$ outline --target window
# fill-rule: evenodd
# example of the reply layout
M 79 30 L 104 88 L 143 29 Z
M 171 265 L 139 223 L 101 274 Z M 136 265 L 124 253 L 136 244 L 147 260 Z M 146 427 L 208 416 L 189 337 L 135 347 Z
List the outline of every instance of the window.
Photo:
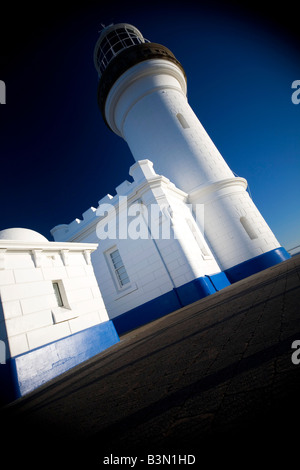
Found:
M 68 300 L 63 282 L 63 280 L 57 280 L 52 282 L 53 289 L 56 301 L 56 306 L 53 305 L 51 309 L 53 324 L 64 322 L 78 317 L 79 313 L 70 306 Z
M 114 29 L 105 35 L 99 45 L 97 52 L 97 56 L 96 60 L 98 69 L 102 75 L 108 64 L 120 51 L 127 47 L 130 47 L 136 44 L 150 42 L 142 37 L 138 30 L 134 30 L 125 26 L 124 28 L 118 28 Z
M 124 47 L 122 43 L 123 42 L 117 42 L 113 47 L 113 51 L 116 53 L 122 49 L 124 49 Z
M 125 285 L 130 283 L 130 281 L 126 270 L 119 252 L 117 249 L 112 252 L 109 255 L 111 259 L 119 285 L 122 287 Z
M 190 127 L 183 115 L 180 113 L 179 112 L 176 116 L 180 123 L 183 128 L 186 129 Z
M 243 227 L 251 240 L 258 238 L 257 234 L 255 230 L 252 226 L 249 220 L 244 216 L 242 216 L 241 218 L 240 216 L 240 221 Z
M 56 299 L 58 308 L 59 307 L 63 307 L 64 305 L 62 298 L 62 297 L 59 284 L 57 281 L 53 281 L 55 282 L 52 282 L 54 292 Z

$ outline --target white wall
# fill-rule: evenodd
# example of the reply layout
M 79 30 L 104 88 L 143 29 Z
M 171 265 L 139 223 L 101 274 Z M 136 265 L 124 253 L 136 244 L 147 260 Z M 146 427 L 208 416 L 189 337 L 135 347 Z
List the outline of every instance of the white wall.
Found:
M 229 179 L 214 185 L 207 185 L 207 187 L 195 192 L 194 195 L 190 195 L 190 201 L 194 203 L 204 203 L 205 213 L 205 235 L 209 241 L 217 261 L 221 269 L 224 270 L 269 251 L 281 246 L 257 208 L 246 190 L 247 182 L 242 178 L 235 178 Z M 241 217 L 247 220 L 247 223 L 255 237 L 251 238 L 241 222 Z
M 161 59 L 153 59 L 148 61 L 144 61 L 132 67 L 119 78 L 111 89 L 106 102 L 106 117 L 113 130 L 124 137 L 136 161 L 146 158 L 153 162 L 156 172 L 168 178 L 180 189 L 188 193 L 209 181 L 215 181 L 233 176 L 232 172 L 222 157 L 195 114 L 189 104 L 186 97 L 186 83 L 181 69 L 169 61 Z M 181 114 L 188 125 L 185 129 L 176 115 Z
M 116 188 L 117 193 L 114 197 L 108 196 L 99 201 L 99 208 L 106 204 L 111 204 L 111 212 L 101 221 L 94 210 L 86 211 L 82 220 L 77 219 L 68 226 L 56 227 L 52 232 L 56 239 L 60 236 L 64 239 L 80 242 L 99 243 L 99 247 L 92 255 L 92 263 L 110 319 L 166 293 L 201 276 L 221 272 L 207 244 L 197 226 L 189 209 L 186 205 L 187 194 L 179 190 L 166 178 L 156 174 L 150 161 L 144 159 L 132 166 L 129 173 L 134 179 L 133 183 L 125 182 Z M 153 205 L 161 209 L 157 212 L 161 231 L 167 235 L 170 228 L 170 238 L 158 238 L 147 230 L 148 235 L 147 239 L 118 238 L 98 240 L 99 225 L 107 227 L 116 214 L 116 233 L 119 234 L 119 224 L 124 220 L 129 207 L 136 203 L 142 204 L 141 208 L 150 214 Z M 118 249 L 131 282 L 122 287 L 119 285 L 110 262 L 109 254 L 112 249 Z M 200 246 L 193 234 L 189 225 L 188 220 L 193 224 L 198 236 L 201 240 Z M 126 228 L 130 227 L 131 219 L 127 218 Z
M 194 204 L 205 204 L 205 234 L 218 263 L 222 269 L 226 269 L 280 246 L 277 240 L 246 192 L 247 181 L 243 180 L 246 185 L 237 187 L 242 178 L 236 178 L 205 130 L 186 99 L 186 85 L 181 69 L 167 60 L 157 59 L 142 62 L 132 67 L 115 82 L 108 96 L 105 110 L 108 121 L 112 129 L 126 140 L 136 161 L 146 158 L 151 160 L 157 173 L 165 176 L 179 188 L 189 194 L 190 201 Z M 257 240 L 251 240 L 240 222 L 240 216 L 246 217 L 248 223 L 258 235 Z M 210 198 L 202 197 L 207 189 L 210 194 Z M 222 187 L 227 185 L 226 195 Z
M 23 243 L 18 246 L 12 242 L 6 243 L 1 240 L 2 258 L 2 268 L 0 272 L 0 293 L 2 308 L 2 313 L 0 317 L 0 339 L 5 340 L 7 347 L 7 357 L 12 357 L 59 339 L 108 320 L 108 317 L 89 257 L 89 252 L 93 251 L 96 247 L 83 246 L 80 250 L 73 244 L 63 244 L 63 250 L 55 249 L 59 244 L 49 242 L 38 246 L 30 246 Z M 64 307 L 58 307 L 53 288 L 52 281 L 60 281 L 64 303 Z M 38 248 L 38 255 L 33 256 L 33 248 Z

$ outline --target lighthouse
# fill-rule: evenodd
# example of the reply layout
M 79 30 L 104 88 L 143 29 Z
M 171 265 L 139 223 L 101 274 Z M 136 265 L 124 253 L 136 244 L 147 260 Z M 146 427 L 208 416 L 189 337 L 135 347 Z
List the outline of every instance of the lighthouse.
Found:
M 112 131 L 126 141 L 136 162 L 146 159 L 151 161 L 156 172 L 165 176 L 181 190 L 188 194 L 188 201 L 196 212 L 197 205 L 204 205 L 205 223 L 204 232 L 205 238 L 221 270 L 225 272 L 230 282 L 234 282 L 291 257 L 279 243 L 247 192 L 247 182 L 245 178 L 235 176 L 198 119 L 187 100 L 187 81 L 184 68 L 171 51 L 165 46 L 146 40 L 137 28 L 124 22 L 104 28 L 96 44 L 94 52 L 94 62 L 99 76 L 98 101 L 104 121 Z
M 246 178 L 235 176 L 212 141 L 188 102 L 186 74 L 182 65 L 166 46 L 147 41 L 136 27 L 126 23 L 108 25 L 101 32 L 94 50 L 94 62 L 99 77 L 98 102 L 104 121 L 110 130 L 127 142 L 135 161 L 129 170 L 132 181 L 125 180 L 115 188 L 115 193 L 102 196 L 97 207 L 91 207 L 70 223 L 56 226 L 50 231 L 57 242 L 98 243 L 98 248 L 91 254 L 91 261 L 109 317 L 113 322 L 119 334 L 146 323 L 223 289 L 231 284 L 291 257 L 279 243 L 247 192 Z

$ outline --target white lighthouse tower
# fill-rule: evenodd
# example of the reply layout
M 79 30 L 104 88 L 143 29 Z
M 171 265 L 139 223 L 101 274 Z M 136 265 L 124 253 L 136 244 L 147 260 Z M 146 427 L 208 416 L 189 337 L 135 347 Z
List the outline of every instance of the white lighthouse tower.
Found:
M 286 250 L 282 248 L 247 192 L 247 181 L 243 178 L 235 176 L 217 149 L 188 103 L 186 95 L 187 89 L 186 75 L 182 66 L 169 49 L 164 46 L 145 40 L 139 30 L 131 25 L 123 23 L 106 27 L 102 32 L 95 46 L 94 60 L 99 76 L 98 101 L 104 120 L 111 130 L 125 139 L 136 161 L 147 159 L 152 161 L 156 172 L 165 176 L 181 190 L 188 194 L 188 201 L 195 208 L 197 204 L 204 204 L 205 220 L 205 238 L 221 270 L 225 272 L 230 282 L 234 282 L 290 257 Z
M 71 223 L 58 225 L 50 231 L 57 242 L 99 243 L 98 249 L 92 253 L 91 260 L 109 317 L 120 334 L 212 294 L 235 282 L 289 258 L 289 254 L 282 248 L 247 192 L 247 180 L 235 176 L 215 146 L 189 105 L 186 95 L 187 87 L 184 69 L 170 50 L 164 46 L 145 40 L 138 29 L 125 22 L 103 28 L 95 47 L 94 60 L 99 77 L 98 101 L 104 121 L 111 130 L 127 142 L 135 160 L 129 171 L 132 181 L 125 181 L 117 186 L 115 195 L 108 194 L 100 199 L 98 208 L 91 207 Z

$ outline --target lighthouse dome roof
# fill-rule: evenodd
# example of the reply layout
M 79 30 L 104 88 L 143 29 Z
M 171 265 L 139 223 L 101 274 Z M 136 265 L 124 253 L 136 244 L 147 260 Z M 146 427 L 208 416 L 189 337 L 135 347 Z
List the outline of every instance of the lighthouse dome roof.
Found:
M 9 228 L 1 231 L 0 232 L 0 240 L 15 240 L 19 241 L 38 242 L 43 242 L 48 241 L 47 238 L 40 234 L 40 233 L 30 229 L 24 228 Z

